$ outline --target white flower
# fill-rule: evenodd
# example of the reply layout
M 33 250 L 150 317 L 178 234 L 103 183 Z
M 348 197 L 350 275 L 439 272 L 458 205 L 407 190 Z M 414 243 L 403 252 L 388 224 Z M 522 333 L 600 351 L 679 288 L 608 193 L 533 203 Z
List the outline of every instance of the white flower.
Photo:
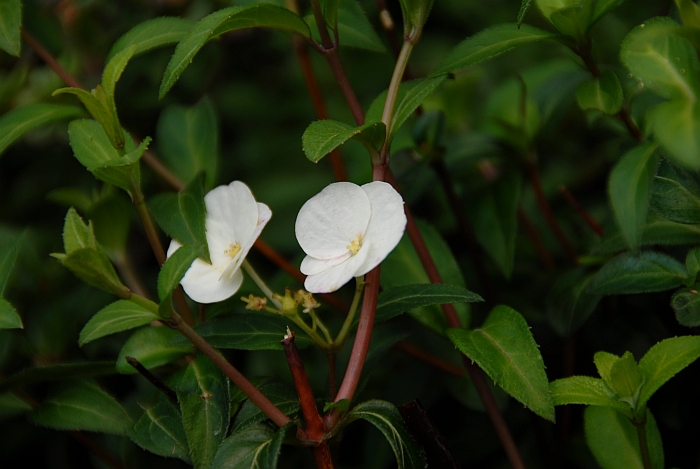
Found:
M 199 259 L 194 261 L 181 281 L 184 290 L 192 299 L 200 303 L 212 303 L 224 300 L 230 297 L 240 288 L 243 278 L 240 266 L 272 214 L 268 206 L 257 202 L 248 187 L 243 182 L 235 181 L 226 186 L 219 186 L 208 193 L 204 199 L 207 212 L 205 221 L 206 235 L 210 256 L 211 264 Z M 182 245 L 173 239 L 167 253 L 168 258 Z
M 306 202 L 298 214 L 295 227 L 298 242 L 307 255 L 302 262 L 300 269 L 307 277 L 304 285 L 307 291 L 314 293 L 328 293 L 338 289 L 354 277 L 362 276 L 381 263 L 400 241 L 407 222 L 401 196 L 387 183 L 376 181 L 360 186 L 346 182 L 333 183 Z

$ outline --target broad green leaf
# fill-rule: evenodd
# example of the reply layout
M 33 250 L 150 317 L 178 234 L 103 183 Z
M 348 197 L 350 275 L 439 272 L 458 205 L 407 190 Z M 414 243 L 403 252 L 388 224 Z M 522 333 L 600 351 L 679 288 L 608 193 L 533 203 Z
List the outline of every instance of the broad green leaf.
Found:
M 310 123 L 302 137 L 302 144 L 303 150 L 310 161 L 316 163 L 333 150 L 351 139 L 355 139 L 361 143 L 372 153 L 377 153 L 383 144 L 386 137 L 386 126 L 380 122 L 371 122 L 358 127 L 353 127 L 338 121 L 328 120 L 321 120 Z
M 134 207 L 130 201 L 114 190 L 112 193 L 100 198 L 93 203 L 91 203 L 86 212 L 93 225 L 96 239 L 112 259 L 118 258 L 127 252 L 127 243 L 132 221 Z
M 260 386 L 259 389 L 268 399 L 286 415 L 291 416 L 299 411 L 300 405 L 296 392 L 279 383 L 270 382 Z M 267 419 L 267 418 L 258 407 L 249 400 L 246 400 L 241 406 L 240 410 L 237 415 L 232 428 L 234 433 L 239 432 L 243 432 L 248 428 Z
M 308 26 L 299 16 L 287 9 L 270 4 L 257 4 L 244 7 L 230 7 L 215 12 L 207 16 L 198 22 L 178 44 L 174 53 L 166 69 L 159 93 L 159 99 L 163 97 L 172 87 L 186 67 L 190 64 L 194 57 L 206 42 L 226 32 L 238 29 L 254 27 L 266 27 L 284 30 L 307 38 L 311 37 Z
M 452 285 L 434 284 L 414 284 L 397 286 L 385 289 L 379 296 L 377 303 L 375 323 L 385 321 L 403 313 L 419 307 L 432 305 L 477 302 L 484 301 L 480 296 L 462 287 Z
M 36 367 L 26 369 L 4 380 L 0 381 L 0 394 L 12 389 L 37 383 L 52 381 L 76 379 L 116 374 L 116 371 L 114 362 L 96 361 L 92 362 L 72 363 L 66 363 L 55 365 Z
M 451 329 L 447 331 L 448 336 L 458 349 L 477 364 L 504 390 L 538 415 L 551 421 L 555 421 L 554 406 L 542 357 L 527 323 L 519 313 L 509 307 L 501 305 L 493 309 L 481 328 L 470 331 L 463 329 Z
M 398 245 L 382 263 L 381 276 L 381 283 L 384 288 L 415 284 L 429 284 L 430 282 L 408 236 L 404 236 Z M 434 228 L 421 220 L 417 220 L 418 227 L 435 262 L 444 284 L 466 287 L 461 271 L 449 247 Z M 417 308 L 408 312 L 412 317 L 438 334 L 443 334 L 448 326 L 441 308 L 436 305 Z M 460 317 L 463 326 L 467 327 L 470 321 L 469 308 L 468 304 L 459 303 L 454 305 Z
M 680 262 L 665 254 L 649 251 L 634 253 L 624 253 L 614 258 L 604 265 L 591 282 L 591 292 L 602 295 L 641 293 L 667 290 L 677 287 L 682 284 L 688 275 L 686 268 Z
M 594 2 L 592 15 L 591 20 L 591 26 L 608 13 L 622 4 L 626 0 L 598 0 Z
M 625 412 L 629 412 L 629 407 L 625 404 L 617 400 L 615 393 L 607 386 L 603 380 L 585 376 L 574 376 L 553 381 L 550 385 L 554 406 L 574 404 L 578 404 L 594 406 L 611 407 L 620 411 Z
M 47 399 L 29 415 L 29 419 L 35 424 L 59 430 L 85 430 L 120 435 L 125 435 L 132 423 L 131 419 L 119 403 L 112 397 L 95 384 L 89 381 L 79 381 L 64 389 L 56 395 Z
M 639 361 L 639 368 L 645 380 L 640 392 L 639 403 L 640 408 L 645 405 L 651 396 L 664 384 L 675 375 L 700 357 L 700 336 L 683 336 L 666 339 L 654 345 Z
M 678 14 L 684 26 L 690 26 L 694 28 L 700 28 L 700 7 L 692 0 L 675 0 L 675 3 L 678 10 Z
M 532 3 L 532 0 L 521 0 L 521 4 L 516 23 L 520 28 L 524 19 L 524 18 Z
M 629 420 L 613 409 L 607 407 L 589 406 L 584 413 L 584 425 L 586 438 L 588 446 L 602 469 L 645 469 L 640 453 L 637 432 L 635 428 Z M 647 411 L 646 432 L 653 469 L 664 469 L 664 458 L 661 438 L 655 421 L 651 412 Z
M 210 469 L 276 469 L 281 446 L 288 429 L 291 424 L 276 430 L 265 424 L 257 424 L 233 433 L 222 442 L 218 449 Z
M 43 103 L 35 103 L 13 109 L 0 117 L 0 155 L 14 142 L 26 133 L 41 126 L 63 120 L 72 119 L 84 115 L 84 111 L 80 108 L 75 106 Z
M 620 358 L 619 356 L 609 353 L 610 352 L 598 351 L 594 356 L 594 362 L 598 372 L 602 379 L 607 384 L 610 389 L 613 389 L 613 383 L 611 377 L 611 372 L 614 365 Z
M 666 219 L 681 223 L 700 224 L 700 179 L 692 172 L 674 166 L 664 159 L 662 159 L 652 185 L 650 205 L 653 210 Z
M 691 99 L 680 98 L 659 104 L 650 110 L 647 115 L 648 126 L 658 142 L 667 150 L 665 154 L 671 161 L 680 166 L 695 171 L 700 170 L 700 105 L 695 101 L 696 97 Z
M 281 341 L 290 322 L 280 316 L 265 312 L 240 311 L 235 313 L 219 315 L 196 326 L 195 330 L 213 346 L 222 349 L 253 350 L 283 350 Z M 304 348 L 314 343 L 303 332 L 295 330 L 295 343 L 298 348 Z M 182 345 L 187 343 L 185 337 L 177 337 L 172 343 Z
M 595 308 L 602 296 L 589 292 L 589 285 L 594 276 L 583 268 L 576 268 L 565 273 L 557 278 L 552 285 L 546 304 L 546 311 L 548 320 L 557 333 L 563 337 L 570 337 L 583 325 Z
M 510 278 L 513 268 L 517 227 L 517 218 L 516 213 L 521 193 L 522 177 L 515 171 L 506 174 L 495 183 L 479 193 L 477 198 L 470 204 L 467 213 L 471 220 L 476 239 L 493 260 L 506 278 Z
M 399 0 L 402 11 L 404 23 L 404 37 L 409 38 L 414 43 L 418 41 L 424 25 L 433 5 L 434 0 Z
M 15 309 L 10 302 L 0 296 L 0 329 L 14 329 L 16 328 L 23 329 L 23 326 L 21 318 Z
M 369 400 L 358 405 L 349 412 L 347 416 L 348 422 L 359 419 L 366 420 L 377 428 L 385 437 L 393 450 L 399 469 L 417 469 L 425 467 L 424 456 L 418 449 L 406 428 L 403 420 L 397 408 L 389 402 L 378 400 Z
M 145 308 L 127 300 L 119 300 L 109 305 L 102 309 L 92 317 L 80 332 L 79 341 L 80 346 L 104 336 L 141 326 L 161 318 Z
M 192 460 L 195 469 L 209 469 L 220 444 L 226 436 L 230 418 L 229 401 L 229 380 L 204 354 L 200 354 L 189 365 L 178 390 L 178 396 L 184 429 Z
M 681 325 L 688 327 L 695 327 L 700 326 L 700 294 L 698 294 L 698 289 L 700 285 L 694 285 L 690 288 L 684 289 L 679 291 L 674 294 L 671 300 L 671 306 L 675 312 L 676 318 Z
M 187 32 L 191 29 L 194 24 L 192 21 L 183 18 L 173 17 L 158 17 L 141 23 L 134 27 L 118 39 L 112 47 L 107 57 L 107 63 L 117 54 L 127 49 L 132 46 L 136 46 L 133 56 L 161 47 L 177 43 L 184 38 Z
M 106 95 L 112 111 L 116 116 L 116 107 L 114 99 L 115 88 L 117 82 L 121 76 L 129 61 L 133 56 L 137 47 L 135 44 L 126 48 L 111 58 L 107 63 L 104 69 L 101 81 L 101 85 Z
M 592 109 L 598 110 L 609 115 L 616 115 L 620 110 L 623 103 L 623 93 L 622 88 L 616 74 L 611 70 L 606 70 L 597 78 L 592 77 L 580 84 L 577 90 L 577 100 L 579 105 L 583 110 Z
M 335 31 L 337 28 L 338 12 L 340 0 L 322 0 L 320 1 L 324 19 L 329 29 Z M 312 29 L 312 34 L 314 34 L 314 28 L 310 28 Z
M 72 206 L 67 212 L 64 223 L 63 234 L 64 249 L 66 254 L 69 254 L 76 250 L 84 248 L 90 248 L 97 249 L 96 243 L 96 239 L 93 232 L 92 225 L 88 226 Z
M 220 157 L 219 142 L 219 125 L 217 115 L 210 99 L 206 97 L 193 106 L 189 107 L 174 105 L 166 107 L 161 113 L 157 127 L 157 138 L 159 153 L 164 163 L 181 179 L 186 182 L 191 181 L 201 170 L 205 172 L 206 182 L 205 186 L 210 189 L 214 187 L 217 177 L 218 162 Z
M 176 288 L 200 252 L 200 247 L 193 245 L 184 245 L 175 251 L 164 263 L 158 276 L 158 293 L 161 300 L 168 298 Z
M 393 136 L 409 117 L 413 115 L 416 110 L 423 102 L 430 95 L 445 81 L 448 75 L 443 75 L 418 81 L 415 85 L 410 88 L 406 92 L 397 103 L 391 127 L 391 135 Z
M 107 94 L 100 84 L 90 92 L 79 88 L 62 88 L 53 92 L 53 96 L 64 94 L 73 94 L 79 99 L 91 115 L 100 125 L 105 133 L 108 143 L 115 149 L 123 149 L 127 141 L 127 137 L 121 127 L 116 111 L 116 107 L 114 103 L 114 99 Z
M 639 247 L 646 222 L 652 185 L 659 159 L 655 152 L 657 146 L 652 143 L 645 143 L 627 152 L 615 166 L 611 172 L 608 184 L 608 189 L 610 200 L 617 223 L 625 237 L 630 248 L 635 251 Z
M 97 288 L 114 294 L 123 298 L 129 294 L 128 288 L 123 285 L 112 264 L 105 253 L 100 250 L 92 248 L 79 248 L 67 255 L 55 254 L 52 256 L 56 258 L 68 269 L 84 282 Z
M 325 0 L 322 5 L 326 22 L 331 30 L 337 29 L 340 47 L 343 48 L 347 47 L 358 48 L 381 53 L 386 52 L 386 48 L 366 16 L 360 3 L 356 0 Z M 322 43 L 313 14 L 304 18 L 310 26 L 312 38 L 317 42 Z M 326 15 L 326 11 L 332 11 L 331 16 Z M 337 24 L 333 23 L 337 18 Z
M 629 403 L 631 408 L 635 408 L 636 400 L 640 387 L 644 381 L 644 379 L 634 358 L 630 352 L 626 352 L 622 357 L 615 361 L 610 370 L 610 380 L 614 390 L 621 400 Z
M 0 296 L 2 296 L 5 290 L 8 280 L 16 261 L 22 243 L 24 239 L 24 234 L 16 237 L 8 243 L 0 243 Z
M 135 188 L 140 187 L 140 168 L 138 161 L 146 151 L 151 141 L 151 137 L 146 137 L 134 150 L 127 153 L 119 159 L 110 161 L 103 166 L 97 168 L 92 172 L 96 178 L 124 189 L 130 196 L 133 200 L 134 196 L 133 192 Z
M 431 71 L 430 76 L 434 77 L 454 72 L 504 53 L 518 46 L 548 39 L 558 39 L 560 35 L 522 24 L 519 29 L 517 24 L 511 23 L 490 27 L 459 43 L 441 63 Z
M 554 11 L 549 17 L 550 22 L 564 35 L 573 38 L 578 44 L 585 40 L 591 23 L 592 10 L 593 2 L 591 1 L 582 2 Z
M 664 246 L 700 244 L 700 226 L 677 223 L 657 216 L 650 212 L 647 218 L 647 222 L 642 237 L 641 246 L 658 245 Z M 592 252 L 598 254 L 612 254 L 618 252 L 627 248 L 626 241 L 621 233 L 613 233 L 608 237 L 607 235 L 602 243 L 594 248 Z
M 22 21 L 22 4 L 21 0 L 4 0 L 0 2 L 0 48 L 12 55 L 19 57 L 21 48 L 20 32 Z
M 623 62 L 634 76 L 641 80 L 643 85 L 665 97 L 674 99 L 679 98 L 692 103 L 696 102 L 698 98 L 700 73 L 700 66 L 695 48 L 688 42 L 677 34 L 681 26 L 669 17 L 656 17 L 633 29 L 622 42 L 620 55 Z
M 178 335 L 178 332 L 167 327 L 149 327 L 143 328 L 135 332 L 127 341 L 122 348 L 117 359 L 116 366 L 118 372 L 124 374 L 131 374 L 136 373 L 136 370 L 126 362 L 125 357 L 132 357 L 139 361 L 146 368 L 152 368 L 166 364 L 176 359 L 193 351 L 193 347 L 189 344 L 179 346 L 170 344 L 173 338 Z
M 570 7 L 574 5 L 579 1 L 575 0 L 536 0 L 536 4 L 544 16 L 549 19 L 554 12 L 562 9 Z
M 138 404 L 145 412 L 128 432 L 130 438 L 138 445 L 146 450 L 163 457 L 176 457 L 189 464 L 191 463 L 186 437 L 181 416 L 176 407 L 160 395 L 158 401 L 154 404 Z

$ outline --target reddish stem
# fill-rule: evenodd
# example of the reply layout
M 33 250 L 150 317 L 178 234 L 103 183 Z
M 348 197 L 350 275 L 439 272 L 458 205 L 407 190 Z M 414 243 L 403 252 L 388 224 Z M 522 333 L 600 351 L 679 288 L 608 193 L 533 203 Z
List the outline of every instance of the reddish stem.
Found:
M 326 442 L 323 442 L 313 448 L 313 455 L 316 465 L 318 469 L 333 469 L 334 467 L 332 457 L 329 446 Z
M 70 87 L 77 88 L 85 88 L 82 84 L 64 69 L 62 65 L 30 34 L 26 29 L 22 28 L 21 33 L 23 39 L 30 47 L 61 79 L 64 83 Z
M 453 364 L 435 357 L 406 341 L 401 341 L 396 344 L 395 348 L 404 352 L 447 373 L 460 377 L 463 377 L 467 375 L 465 370 Z
M 294 341 L 294 333 L 288 329 L 288 335 L 281 341 L 287 360 L 300 403 L 302 412 L 306 426 L 307 435 L 310 440 L 321 441 L 325 432 L 325 426 L 319 414 L 307 374 L 300 355 Z
M 578 265 L 578 256 L 574 248 L 559 225 L 554 216 L 543 189 L 540 177 L 536 167 L 533 163 L 529 162 L 526 166 L 526 172 L 534 190 L 538 206 L 548 226 L 557 239 L 572 263 Z
M 554 263 L 549 253 L 546 248 L 542 238 L 534 225 L 522 208 L 519 205 L 517 212 L 518 221 L 525 231 L 533 245 L 543 265 L 549 270 L 554 267 Z
M 566 187 L 562 185 L 559 189 L 560 192 L 572 207 L 583 219 L 586 223 L 598 236 L 602 237 L 604 232 L 604 228 L 592 217 L 574 197 L 571 193 Z

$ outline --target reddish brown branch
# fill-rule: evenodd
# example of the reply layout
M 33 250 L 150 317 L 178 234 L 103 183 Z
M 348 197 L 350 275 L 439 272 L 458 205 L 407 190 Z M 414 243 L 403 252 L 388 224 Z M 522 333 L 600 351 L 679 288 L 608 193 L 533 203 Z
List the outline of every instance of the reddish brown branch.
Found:
M 559 189 L 560 192 L 572 207 L 582 218 L 586 223 L 598 236 L 602 237 L 604 232 L 604 228 L 592 217 L 574 197 L 571 193 L 566 187 L 562 185 Z
M 77 88 L 85 88 L 82 84 L 63 68 L 63 66 L 38 42 L 26 29 L 22 28 L 21 33 L 23 39 L 30 47 L 61 79 L 64 83 L 70 87 Z
M 537 169 L 533 163 L 528 163 L 526 167 L 526 172 L 534 190 L 538 206 L 548 226 L 571 261 L 574 265 L 578 265 L 578 256 L 574 248 L 561 228 L 555 218 L 552 211 L 543 189 L 541 181 Z
M 522 208 L 519 206 L 516 213 L 521 227 L 524 229 L 535 249 L 542 263 L 547 269 L 551 269 L 554 267 L 554 263 L 549 253 L 546 248 L 542 238 L 534 225 Z
M 467 375 L 465 369 L 436 357 L 420 349 L 407 341 L 401 341 L 396 344 L 395 348 L 404 352 L 418 359 L 443 371 L 454 376 L 463 377 Z

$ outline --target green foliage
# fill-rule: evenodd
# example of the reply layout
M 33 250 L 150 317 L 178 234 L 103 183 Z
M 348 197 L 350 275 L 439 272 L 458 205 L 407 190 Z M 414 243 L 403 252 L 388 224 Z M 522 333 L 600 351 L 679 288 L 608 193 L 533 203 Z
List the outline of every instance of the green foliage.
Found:
M 634 253 L 624 253 L 612 259 L 602 267 L 591 282 L 591 288 L 593 292 L 602 295 L 641 293 L 668 290 L 679 286 L 687 279 L 688 273 L 685 266 L 670 256 L 661 253 L 649 251 Z
M 115 333 L 141 326 L 161 318 L 152 312 L 130 301 L 124 300 L 119 300 L 105 307 L 95 314 L 85 326 L 80 333 L 79 342 L 81 346 L 96 339 Z
M 0 298 L 0 329 L 4 329 L 23 328 L 22 320 L 16 310 L 9 301 L 1 297 Z
M 231 7 L 220 10 L 209 15 L 198 22 L 185 36 L 178 44 L 174 53 L 167 67 L 160 87 L 159 98 L 163 98 L 179 78 L 182 73 L 205 43 L 224 33 L 238 29 L 256 27 L 264 27 L 284 30 L 307 38 L 311 36 L 307 24 L 299 17 L 289 10 L 270 4 L 260 4 L 244 7 Z
M 53 381 L 67 380 L 87 378 L 107 375 L 116 374 L 115 366 L 114 362 L 94 361 L 89 362 L 71 363 L 66 363 L 55 365 L 28 368 L 0 382 L 0 394 L 15 388 L 32 384 Z
M 407 311 L 417 308 L 431 305 L 479 302 L 483 300 L 480 296 L 461 287 L 452 285 L 423 284 L 403 285 L 386 289 L 378 297 L 375 322 L 381 322 L 390 319 Z
M 191 463 L 186 437 L 181 416 L 176 407 L 161 396 L 154 404 L 138 404 L 144 412 L 128 432 L 130 438 L 139 446 L 155 454 L 165 457 L 176 457 L 187 463 Z
M 679 223 L 696 224 L 700 223 L 700 182 L 695 173 L 674 166 L 662 158 L 652 186 L 650 204 L 654 211 L 665 218 Z
M 259 389 L 268 399 L 286 415 L 291 416 L 299 411 L 300 404 L 296 393 L 285 386 L 278 383 L 271 382 L 260 385 Z M 253 427 L 267 418 L 258 407 L 249 400 L 246 400 L 241 406 L 232 427 L 232 433 L 241 432 Z
M 627 405 L 617 400 L 615 392 L 606 385 L 604 380 L 585 376 L 574 376 L 553 381 L 550 385 L 554 406 L 573 404 L 580 404 L 592 406 L 606 407 L 610 407 L 622 412 L 630 412 Z
M 271 469 L 276 469 L 281 446 L 289 428 L 285 427 L 275 430 L 264 424 L 256 424 L 234 432 L 222 442 L 211 465 L 212 469 L 246 469 L 250 468 Z
M 597 461 L 603 469 L 634 468 L 644 468 L 638 442 L 636 430 L 632 424 L 618 413 L 611 409 L 604 407 L 590 406 L 584 413 L 584 422 L 587 443 Z M 655 421 L 651 413 L 647 411 L 647 418 L 646 431 L 653 469 L 662 469 L 664 465 L 664 455 L 660 435 Z
M 582 267 L 568 272 L 558 278 L 552 286 L 547 303 L 547 317 L 549 322 L 560 336 L 569 337 L 577 331 L 585 322 L 594 310 L 602 296 L 591 292 L 589 287 L 594 275 Z
M 41 406 L 34 410 L 29 417 L 33 423 L 43 426 L 60 430 L 83 430 L 100 432 L 119 435 L 125 435 L 132 423 L 131 419 L 119 403 L 110 395 L 95 384 L 89 381 L 79 381 L 70 385 L 44 401 Z
M 617 114 L 621 109 L 623 102 L 623 91 L 616 74 L 610 70 L 606 70 L 597 78 L 592 77 L 579 85 L 577 92 L 577 100 L 580 107 L 585 110 L 590 109 L 596 109 L 606 114 L 613 115 Z
M 107 62 L 123 51 L 135 46 L 132 57 L 155 49 L 161 47 L 178 43 L 192 27 L 193 23 L 187 19 L 175 17 L 159 17 L 141 23 L 135 26 L 116 41 L 107 55 Z
M 656 153 L 656 145 L 648 143 L 632 149 L 624 155 L 611 172 L 608 187 L 611 204 L 619 227 L 626 239 L 630 249 L 635 250 L 639 247 L 645 225 L 649 204 L 651 189 L 659 159 Z
M 689 327 L 696 327 L 700 325 L 700 296 L 698 293 L 698 285 L 694 285 L 691 287 L 675 292 L 671 300 L 671 306 L 675 312 L 676 318 L 681 325 Z
M 322 120 L 311 123 L 302 136 L 302 145 L 308 159 L 312 162 L 316 163 L 326 155 L 349 140 L 354 139 L 363 144 L 371 154 L 376 154 L 383 144 L 386 137 L 386 126 L 380 122 L 370 122 L 358 127 L 352 127 L 344 123 L 330 120 Z
M 126 357 L 131 357 L 135 359 L 147 369 L 157 367 L 171 362 L 176 359 L 193 351 L 193 347 L 189 344 L 183 345 L 172 345 L 171 342 L 174 338 L 179 336 L 178 332 L 164 326 L 158 327 L 154 326 L 140 329 L 130 336 L 122 348 L 117 359 L 116 366 L 118 372 L 124 374 L 132 374 L 137 372 L 126 360 Z
M 340 47 L 349 47 L 362 49 L 374 52 L 383 53 L 387 52 L 383 43 L 368 20 L 361 4 L 355 0 L 325 0 L 322 6 L 327 25 L 332 30 L 337 30 Z M 309 24 L 313 39 L 320 43 L 320 35 L 315 25 L 315 19 L 312 15 L 304 18 Z
M 0 5 L 0 48 L 12 55 L 19 57 L 20 53 L 20 34 L 22 19 L 22 2 L 19 0 L 5 0 Z
M 85 113 L 79 108 L 74 106 L 43 103 L 37 103 L 17 108 L 10 111 L 0 117 L 0 155 L 14 142 L 28 132 L 44 125 L 63 120 L 75 118 L 80 116 Z
M 554 406 L 542 357 L 527 323 L 519 313 L 506 306 L 498 306 L 492 310 L 481 328 L 470 331 L 463 329 L 451 329 L 447 331 L 448 336 L 458 349 L 482 368 L 501 388 L 541 417 L 554 421 Z
M 399 469 L 416 469 L 425 467 L 424 455 L 419 452 L 411 436 L 406 429 L 402 418 L 395 406 L 388 402 L 377 400 L 370 400 L 359 404 L 348 413 L 347 418 L 348 423 L 354 420 L 361 419 L 366 420 L 380 430 L 390 445 L 394 453 Z

